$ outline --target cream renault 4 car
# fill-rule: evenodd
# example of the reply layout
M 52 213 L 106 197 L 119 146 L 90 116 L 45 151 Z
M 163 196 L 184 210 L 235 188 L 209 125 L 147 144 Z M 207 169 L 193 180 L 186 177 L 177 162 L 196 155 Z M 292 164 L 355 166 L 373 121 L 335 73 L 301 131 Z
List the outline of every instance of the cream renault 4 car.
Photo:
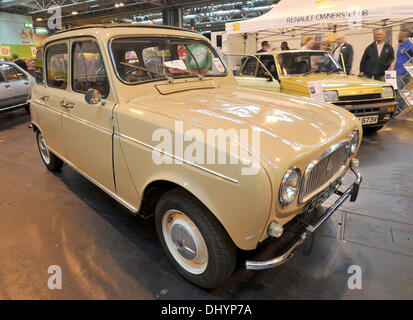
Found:
M 209 41 L 201 35 L 173 27 L 145 25 L 94 25 L 60 32 L 45 39 L 39 48 L 37 83 L 32 91 L 31 108 L 32 121 L 42 161 L 50 171 L 57 171 L 66 163 L 134 213 L 144 217 L 154 215 L 159 239 L 172 265 L 188 280 L 201 287 L 211 288 L 220 284 L 230 276 L 235 266 L 237 250 L 254 250 L 268 238 L 281 238 L 288 225 L 297 223 L 303 228 L 281 254 L 266 261 L 246 261 L 246 269 L 257 270 L 278 266 L 288 260 L 305 240 L 307 234 L 313 232 L 348 199 L 355 202 L 361 180 L 356 157 L 362 134 L 361 124 L 356 117 L 342 108 L 304 98 L 238 87 L 235 79 Z M 334 204 L 322 209 L 316 219 L 305 220 L 331 196 Z

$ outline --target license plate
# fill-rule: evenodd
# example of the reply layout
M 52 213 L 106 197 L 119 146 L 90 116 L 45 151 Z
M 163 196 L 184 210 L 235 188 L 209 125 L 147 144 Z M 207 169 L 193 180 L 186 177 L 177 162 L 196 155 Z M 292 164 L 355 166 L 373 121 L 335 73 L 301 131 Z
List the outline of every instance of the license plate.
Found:
M 375 116 L 371 116 L 359 117 L 358 118 L 360 121 L 362 125 L 376 124 L 378 121 L 378 115 L 373 115 Z
M 340 184 L 340 179 L 339 179 L 335 181 L 328 187 L 315 196 L 310 200 L 306 210 L 307 213 L 309 213 L 320 206 L 324 202 L 334 193 L 337 188 L 335 187 Z

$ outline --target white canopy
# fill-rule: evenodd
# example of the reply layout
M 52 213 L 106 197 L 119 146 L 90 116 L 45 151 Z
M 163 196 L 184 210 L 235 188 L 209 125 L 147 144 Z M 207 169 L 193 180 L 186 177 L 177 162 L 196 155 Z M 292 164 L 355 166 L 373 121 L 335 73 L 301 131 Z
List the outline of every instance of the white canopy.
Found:
M 275 7 L 262 16 L 255 18 L 238 22 L 226 23 L 226 31 L 228 34 L 235 33 L 259 33 L 260 31 L 301 26 L 307 26 L 333 23 L 348 24 L 349 29 L 351 24 L 355 24 L 370 20 L 380 20 L 398 18 L 413 18 L 413 0 L 281 0 Z

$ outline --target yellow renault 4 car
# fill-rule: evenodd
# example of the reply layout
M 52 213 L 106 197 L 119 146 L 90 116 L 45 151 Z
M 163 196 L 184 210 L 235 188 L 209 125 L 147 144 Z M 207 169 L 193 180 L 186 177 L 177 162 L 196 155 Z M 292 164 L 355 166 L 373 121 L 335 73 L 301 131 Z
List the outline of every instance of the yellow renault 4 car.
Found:
M 228 54 L 233 70 L 239 85 L 258 89 L 274 91 L 303 96 L 310 96 L 309 83 L 320 81 L 324 95 L 324 101 L 343 107 L 358 117 L 365 129 L 376 131 L 382 128 L 386 122 L 390 120 L 396 109 L 397 103 L 393 87 L 386 83 L 361 77 L 348 75 L 328 52 L 305 50 L 291 50 L 276 52 L 262 53 L 254 55 Z

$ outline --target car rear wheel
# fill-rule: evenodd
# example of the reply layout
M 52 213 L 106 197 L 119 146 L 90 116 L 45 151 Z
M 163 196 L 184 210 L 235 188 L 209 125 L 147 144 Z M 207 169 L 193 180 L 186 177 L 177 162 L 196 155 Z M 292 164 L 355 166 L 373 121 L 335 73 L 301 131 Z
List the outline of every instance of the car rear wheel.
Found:
M 63 161 L 54 155 L 48 148 L 45 140 L 42 134 L 38 129 L 36 133 L 37 142 L 39 151 L 42 159 L 46 167 L 51 171 L 58 171 L 63 165 Z
M 178 271 L 184 278 L 198 286 L 205 288 L 213 288 L 223 283 L 232 273 L 234 269 L 236 261 L 236 248 L 224 229 L 219 222 L 206 207 L 190 194 L 184 190 L 178 189 L 173 189 L 162 196 L 157 205 L 155 212 L 156 227 L 160 241 L 170 261 Z

